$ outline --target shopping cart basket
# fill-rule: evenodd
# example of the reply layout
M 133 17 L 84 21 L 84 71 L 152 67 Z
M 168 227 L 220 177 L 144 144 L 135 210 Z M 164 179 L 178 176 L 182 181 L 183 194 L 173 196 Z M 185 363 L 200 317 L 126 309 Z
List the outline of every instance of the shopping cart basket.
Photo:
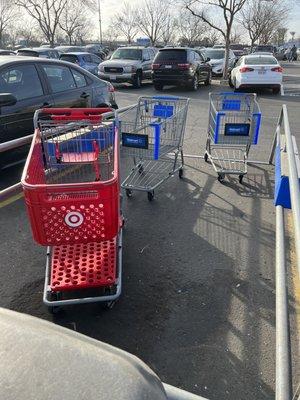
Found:
M 126 195 L 130 198 L 133 190 L 146 191 L 150 202 L 154 196 L 154 190 L 166 180 L 178 171 L 180 179 L 183 175 L 183 169 L 184 161 L 182 147 L 189 99 L 180 97 L 170 96 L 155 96 L 151 97 L 145 96 L 139 98 L 137 105 L 131 108 L 126 112 L 119 116 L 120 129 L 122 141 L 122 156 L 129 156 L 133 158 L 134 166 L 129 174 L 123 182 L 121 186 L 126 190 Z
M 23 190 L 34 239 L 40 244 L 48 246 L 44 295 L 44 303 L 52 306 L 101 301 L 112 302 L 120 295 L 121 285 L 121 256 L 122 236 L 121 232 L 122 220 L 120 208 L 119 157 L 119 138 L 114 121 L 105 121 L 102 114 L 113 110 L 106 108 L 98 109 L 44 109 L 36 111 L 34 118 L 35 126 L 35 133 L 22 177 Z M 86 296 L 86 291 L 81 289 L 96 289 L 93 296 Z M 82 292 L 74 297 L 74 290 Z
M 209 121 L 205 157 L 205 161 L 210 161 L 218 175 L 218 179 L 221 183 L 227 174 L 235 174 L 239 176 L 240 184 L 247 171 L 247 160 L 249 151 L 252 144 L 256 145 L 258 141 L 261 119 L 261 113 L 254 93 L 210 93 Z

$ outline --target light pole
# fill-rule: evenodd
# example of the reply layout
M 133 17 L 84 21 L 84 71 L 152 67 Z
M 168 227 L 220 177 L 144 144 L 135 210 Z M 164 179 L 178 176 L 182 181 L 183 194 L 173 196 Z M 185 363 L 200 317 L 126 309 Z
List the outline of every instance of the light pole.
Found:
M 99 26 L 99 34 L 100 44 L 102 44 L 102 27 L 101 12 L 101 0 L 98 0 L 98 10 Z

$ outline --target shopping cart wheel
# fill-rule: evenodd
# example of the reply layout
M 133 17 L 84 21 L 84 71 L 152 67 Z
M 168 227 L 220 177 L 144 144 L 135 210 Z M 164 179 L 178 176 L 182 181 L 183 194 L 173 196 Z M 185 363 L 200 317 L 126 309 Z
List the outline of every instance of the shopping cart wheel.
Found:
M 112 301 L 103 302 L 102 305 L 102 306 L 104 310 L 111 310 L 114 306 L 116 304 L 116 300 L 114 300 Z
M 206 153 L 205 152 L 204 157 L 205 162 L 208 162 L 208 154 Z
M 180 168 L 178 172 L 180 180 L 181 179 L 183 178 L 183 171 L 184 173 L 183 168 Z
M 149 191 L 147 192 L 148 200 L 148 201 L 152 201 L 154 197 L 154 191 Z
M 218 181 L 222 183 L 223 182 L 225 178 L 225 174 L 218 174 Z
M 132 197 L 132 190 L 130 189 L 126 189 L 125 191 L 126 195 L 128 198 Z
M 244 175 L 242 174 L 240 174 L 239 177 L 239 183 L 242 184 L 243 182 Z

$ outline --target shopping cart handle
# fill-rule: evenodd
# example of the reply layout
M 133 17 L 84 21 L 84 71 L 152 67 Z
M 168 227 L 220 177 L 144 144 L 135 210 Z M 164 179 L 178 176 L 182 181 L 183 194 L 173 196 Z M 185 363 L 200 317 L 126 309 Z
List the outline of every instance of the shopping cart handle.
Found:
M 180 100 L 180 97 L 174 96 L 153 96 L 153 99 L 156 100 L 171 100 L 169 101 L 176 100 Z
M 65 121 L 84 120 L 88 120 L 92 122 L 100 122 L 102 119 L 102 114 L 114 111 L 112 108 L 106 107 L 101 108 L 54 108 L 48 109 L 50 108 L 44 108 L 36 111 L 39 114 L 47 114 L 52 120 L 57 121 Z

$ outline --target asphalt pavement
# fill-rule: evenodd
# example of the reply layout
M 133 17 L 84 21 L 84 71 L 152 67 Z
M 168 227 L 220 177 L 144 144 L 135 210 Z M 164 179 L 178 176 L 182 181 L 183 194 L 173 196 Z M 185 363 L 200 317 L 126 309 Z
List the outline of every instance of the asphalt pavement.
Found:
M 0 306 L 19 311 L 43 318 L 129 351 L 142 359 L 166 382 L 211 399 L 258 400 L 275 399 L 275 292 L 274 271 L 275 249 L 275 209 L 273 205 L 274 167 L 267 165 L 251 165 L 242 186 L 235 177 L 226 178 L 223 184 L 219 183 L 211 165 L 198 158 L 186 157 L 183 180 L 176 175 L 156 190 L 154 202 L 148 202 L 144 193 L 135 192 L 131 199 L 124 198 L 123 206 L 125 219 L 123 258 L 124 280 L 123 293 L 120 300 L 111 311 L 105 311 L 97 304 L 71 307 L 54 316 L 48 313 L 42 302 L 42 296 L 46 250 L 33 242 L 22 198 L 0 209 L 1 238 L 0 249 Z M 208 119 L 208 93 L 225 89 L 215 81 L 211 88 L 201 86 L 197 93 L 173 88 L 166 89 L 164 93 L 191 97 L 184 143 L 184 153 L 191 155 L 204 155 Z M 296 96 L 275 96 L 265 91 L 257 95 L 264 116 L 259 144 L 251 149 L 250 159 L 267 160 L 279 113 L 283 100 L 288 106 L 291 124 L 299 140 L 299 103 Z M 135 103 L 139 95 L 154 95 L 152 84 L 145 84 L 141 91 L 125 85 L 117 88 L 117 98 L 120 107 Z M 131 160 L 121 159 L 122 175 L 126 177 L 131 167 Z M 291 307 L 292 335 L 295 335 L 296 309 Z M 16 166 L 13 174 L 18 175 Z

